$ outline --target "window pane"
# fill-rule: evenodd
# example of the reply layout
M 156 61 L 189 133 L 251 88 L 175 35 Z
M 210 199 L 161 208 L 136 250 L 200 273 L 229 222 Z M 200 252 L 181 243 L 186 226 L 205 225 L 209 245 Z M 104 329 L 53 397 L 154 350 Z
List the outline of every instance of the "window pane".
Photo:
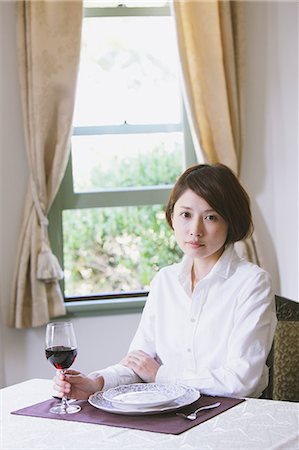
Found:
M 148 290 L 150 281 L 155 273 L 160 267 L 171 264 L 181 258 L 181 253 L 175 243 L 172 230 L 167 225 L 164 214 L 164 208 L 160 205 L 150 206 L 69 210 L 63 212 L 64 267 L 65 271 L 65 296 L 74 296 L 122 292 L 131 292 Z
M 183 167 L 183 138 L 182 133 L 155 133 L 151 134 L 119 135 L 84 136 L 72 136 L 72 156 L 74 191 L 81 192 L 94 191 L 104 189 L 126 187 L 135 187 L 168 184 L 173 184 Z
M 100 17 L 84 18 L 82 37 L 82 48 L 74 120 L 74 126 L 129 124 L 177 123 L 181 122 L 181 110 L 178 78 L 176 42 L 174 28 L 173 17 Z

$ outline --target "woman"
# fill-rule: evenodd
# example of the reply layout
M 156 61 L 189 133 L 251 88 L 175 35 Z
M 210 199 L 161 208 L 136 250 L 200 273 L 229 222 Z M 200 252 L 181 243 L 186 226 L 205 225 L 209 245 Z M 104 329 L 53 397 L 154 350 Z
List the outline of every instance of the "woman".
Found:
M 131 344 L 128 355 L 118 364 L 92 373 L 87 376 L 70 369 L 66 375 L 55 375 L 55 387 L 60 396 L 64 393 L 71 397 L 84 399 L 94 392 L 119 385 L 143 381 L 150 382 L 182 383 L 198 388 L 203 394 L 242 397 L 247 396 L 259 397 L 268 384 L 268 371 L 265 363 L 272 344 L 276 323 L 274 300 L 269 275 L 261 268 L 238 257 L 232 244 L 247 237 L 253 232 L 249 198 L 232 171 L 222 164 L 206 165 L 192 166 L 182 174 L 173 188 L 166 209 L 166 218 L 184 255 L 182 262 L 162 268 L 154 277 L 138 328 Z

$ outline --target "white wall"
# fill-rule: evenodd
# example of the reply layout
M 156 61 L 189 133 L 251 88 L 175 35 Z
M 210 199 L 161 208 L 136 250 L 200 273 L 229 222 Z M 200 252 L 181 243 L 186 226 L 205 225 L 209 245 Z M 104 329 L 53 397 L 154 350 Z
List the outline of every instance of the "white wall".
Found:
M 273 277 L 275 292 L 292 299 L 298 299 L 298 5 L 294 2 L 246 2 L 247 23 L 246 30 L 247 45 L 246 68 L 246 139 L 243 162 L 242 178 L 251 195 L 258 241 L 263 257 L 264 265 Z
M 243 162 L 242 179 L 252 197 L 256 228 L 265 263 L 273 278 L 276 291 L 294 299 L 298 299 L 298 193 L 297 90 L 297 4 L 282 2 L 248 2 L 246 24 L 247 45 L 246 68 L 247 81 L 246 96 L 246 145 Z M 0 2 L 0 155 L 1 166 L 0 197 L 0 309 L 3 314 L 0 326 L 0 384 L 10 384 L 34 377 L 52 377 L 53 370 L 46 361 L 43 352 L 44 327 L 27 330 L 8 329 L 3 323 L 7 312 L 17 248 L 17 242 L 22 213 L 22 207 L 28 174 L 24 146 L 19 94 L 17 67 L 14 2 Z M 125 352 L 139 320 L 140 314 L 99 316 L 73 319 L 79 343 L 79 354 L 75 366 L 86 372 L 112 363 L 120 359 Z

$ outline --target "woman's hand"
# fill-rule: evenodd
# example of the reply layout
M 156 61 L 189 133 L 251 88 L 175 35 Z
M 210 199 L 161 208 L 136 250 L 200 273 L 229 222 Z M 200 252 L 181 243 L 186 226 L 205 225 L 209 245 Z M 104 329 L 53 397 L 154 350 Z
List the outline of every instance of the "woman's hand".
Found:
M 131 368 L 143 381 L 148 382 L 154 382 L 156 377 L 157 372 L 160 366 L 160 364 L 152 357 L 143 351 L 141 350 L 136 350 L 129 353 L 120 363 L 125 366 Z
M 90 377 L 83 374 L 77 371 L 73 370 L 68 370 L 63 374 L 57 370 L 56 376 L 53 378 L 54 383 L 54 389 L 58 391 L 57 396 L 61 397 L 65 395 L 69 398 L 84 399 L 88 399 L 89 396 L 95 392 L 101 390 L 103 387 L 104 381 L 102 376 L 98 376 Z

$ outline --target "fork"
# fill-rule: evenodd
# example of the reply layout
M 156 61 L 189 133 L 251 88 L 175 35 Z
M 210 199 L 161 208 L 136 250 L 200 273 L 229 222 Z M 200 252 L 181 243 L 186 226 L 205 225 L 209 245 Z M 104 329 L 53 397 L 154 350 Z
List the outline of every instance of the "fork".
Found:
M 198 409 L 188 415 L 181 413 L 176 413 L 177 416 L 180 416 L 190 420 L 195 420 L 197 417 L 197 413 L 203 410 L 215 408 L 221 405 L 221 403 L 220 402 L 216 402 L 216 403 L 198 408 Z

